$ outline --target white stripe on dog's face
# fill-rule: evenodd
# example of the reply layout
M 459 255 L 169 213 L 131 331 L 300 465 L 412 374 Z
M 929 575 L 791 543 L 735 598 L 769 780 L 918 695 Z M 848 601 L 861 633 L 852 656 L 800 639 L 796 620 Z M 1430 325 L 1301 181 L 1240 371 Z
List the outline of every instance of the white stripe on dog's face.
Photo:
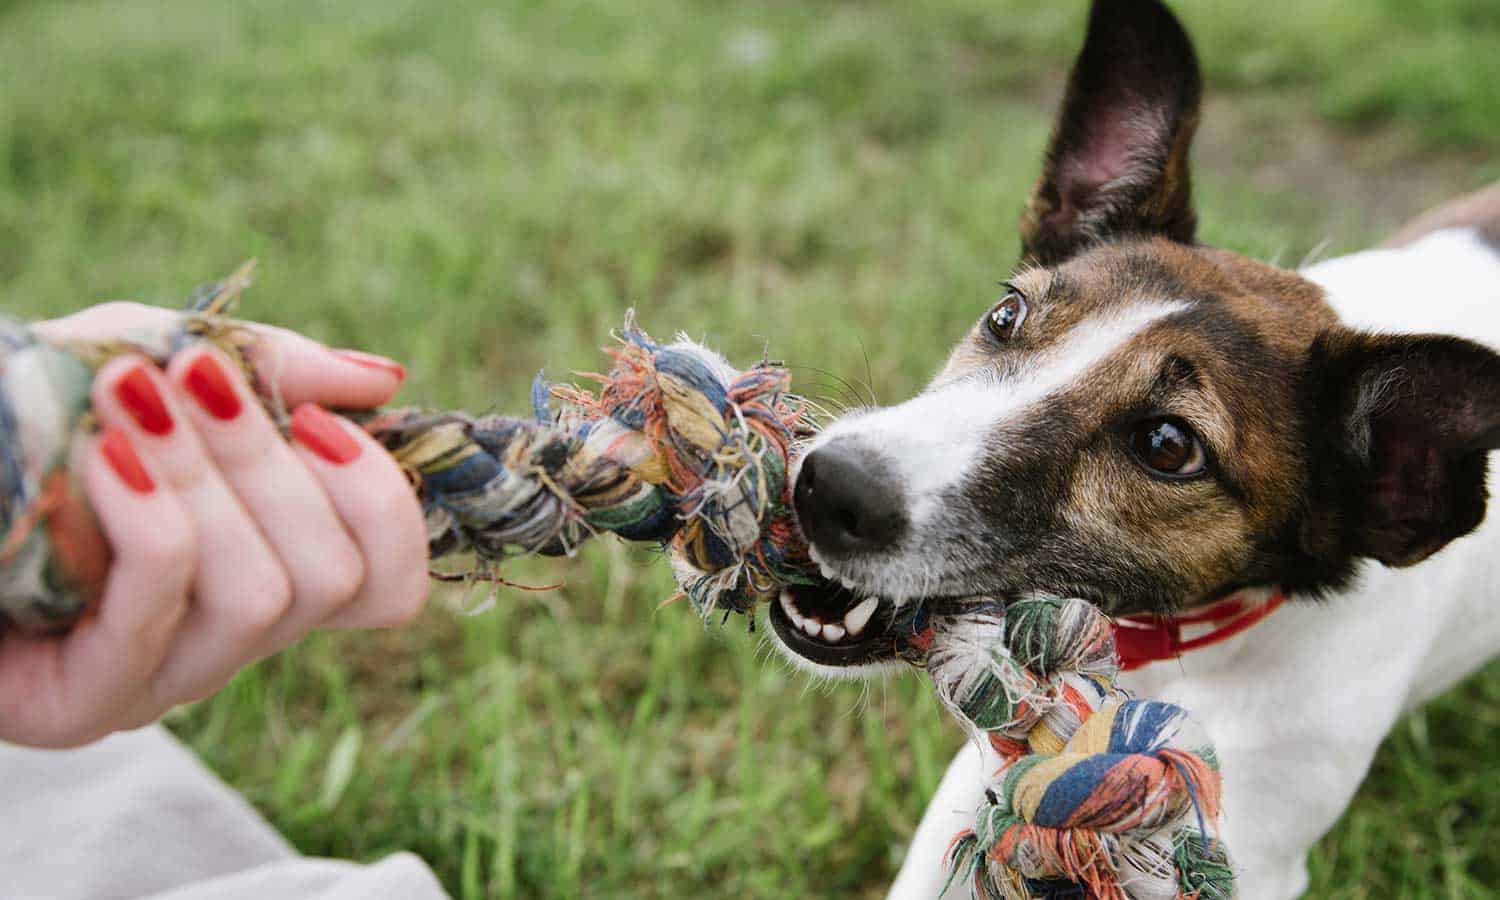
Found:
M 983 368 L 934 385 L 921 395 L 896 406 L 843 416 L 822 433 L 808 451 L 829 442 L 851 440 L 875 450 L 888 462 L 907 499 L 907 513 L 913 532 L 920 534 L 933 520 L 950 491 L 966 480 L 982 458 L 1006 442 L 1005 422 L 1021 420 L 1039 404 L 1079 383 L 1095 368 L 1156 322 L 1188 309 L 1191 303 L 1161 300 L 1114 308 L 1081 322 L 1018 373 L 1002 379 L 993 368 Z

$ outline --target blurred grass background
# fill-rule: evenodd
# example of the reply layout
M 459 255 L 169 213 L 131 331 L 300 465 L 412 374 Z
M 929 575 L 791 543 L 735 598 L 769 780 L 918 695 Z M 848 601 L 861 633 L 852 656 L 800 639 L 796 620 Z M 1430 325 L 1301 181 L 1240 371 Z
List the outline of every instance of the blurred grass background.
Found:
M 629 305 L 658 334 L 681 328 L 744 361 L 770 350 L 790 362 L 805 391 L 849 402 L 909 395 L 983 306 L 1015 257 L 1014 220 L 1035 172 L 1065 68 L 1081 37 L 1085 4 L 979 0 L 925 2 L 387 2 L 332 0 L 0 2 L 0 306 L 33 317 L 119 296 L 169 303 L 252 254 L 263 261 L 247 314 L 408 362 L 407 401 L 472 409 L 520 409 L 532 373 L 588 368 Z M 565 573 L 568 586 L 553 593 L 503 592 L 494 611 L 463 617 L 464 596 L 440 595 L 417 626 L 399 634 L 326 635 L 244 673 L 220 696 L 174 715 L 172 727 L 307 853 L 369 859 L 405 847 L 426 857 L 457 896 L 878 896 L 959 738 L 916 678 L 875 685 L 808 686 L 736 625 L 704 628 L 685 608 L 654 609 L 673 589 L 650 555 L 601 542 L 568 566 L 519 564 L 509 576 L 542 584 Z M 1285 264 L 1362 247 L 1425 206 L 1500 176 L 1500 7 L 1491 0 L 1192 1 L 1175 3 L 1199 43 L 1211 94 L 1196 156 L 1203 239 Z M 1313 855 L 1313 897 L 1493 897 L 1500 882 L 1500 666 L 1493 666 L 1396 728 L 1351 812 Z

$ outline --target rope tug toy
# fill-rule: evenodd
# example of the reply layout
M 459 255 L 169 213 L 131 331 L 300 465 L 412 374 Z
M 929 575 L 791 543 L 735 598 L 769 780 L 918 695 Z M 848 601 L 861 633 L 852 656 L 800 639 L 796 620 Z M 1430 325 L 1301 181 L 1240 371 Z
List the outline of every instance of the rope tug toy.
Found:
M 471 578 L 493 578 L 500 561 L 520 553 L 569 554 L 588 537 L 603 531 L 667 546 L 677 581 L 700 615 L 750 613 L 787 584 L 819 582 L 793 515 L 788 474 L 798 443 L 814 434 L 806 403 L 791 393 L 787 370 L 766 361 L 739 373 L 715 353 L 687 340 L 658 345 L 627 320 L 598 393 L 535 381 L 531 419 L 395 409 L 357 417 L 405 469 L 423 505 L 432 558 L 472 552 Z M 1233 881 L 1223 846 L 1208 829 L 1218 814 L 1219 778 L 1213 751 L 1182 709 L 1157 702 L 1125 700 L 1113 686 L 1117 666 L 1108 618 L 1082 600 L 1024 599 L 1007 604 L 977 598 L 954 616 L 909 615 L 903 657 L 930 672 L 940 698 L 978 739 L 988 740 L 1005 762 L 977 814 L 975 827 L 954 838 L 950 876 L 969 879 L 976 896 L 1014 900 L 1089 897 L 1138 900 L 1230 897 Z M 160 362 L 196 342 L 211 342 L 237 361 L 278 422 L 286 411 L 245 359 L 256 338 L 252 326 L 227 317 L 250 278 L 249 263 L 228 278 L 200 289 L 172 327 L 118 342 L 50 345 L 22 326 L 0 320 L 0 624 L 33 633 L 63 633 L 96 603 L 108 570 L 109 550 L 67 468 L 76 437 L 90 433 L 89 390 L 95 369 L 117 354 L 136 351 Z

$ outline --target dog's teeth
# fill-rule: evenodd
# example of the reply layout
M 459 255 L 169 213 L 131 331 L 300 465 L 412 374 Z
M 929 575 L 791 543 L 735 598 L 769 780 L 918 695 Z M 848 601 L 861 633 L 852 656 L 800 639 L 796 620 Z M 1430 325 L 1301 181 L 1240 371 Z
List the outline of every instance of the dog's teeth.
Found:
M 823 639 L 830 642 L 837 642 L 843 639 L 845 634 L 845 630 L 843 626 L 835 624 L 824 624 L 821 629 Z
M 811 618 L 806 618 L 799 625 L 805 633 L 812 637 L 819 637 L 822 629 L 821 623 Z
M 837 581 L 837 577 L 832 567 L 827 564 L 820 561 L 819 564 L 819 569 L 822 576 L 829 581 Z
M 791 599 L 789 592 L 783 591 L 780 596 L 780 602 L 783 610 L 794 625 L 800 628 L 803 626 L 804 618 L 796 609 Z
M 846 613 L 843 621 L 844 627 L 852 637 L 861 634 L 878 607 L 879 601 L 874 597 L 866 599 Z

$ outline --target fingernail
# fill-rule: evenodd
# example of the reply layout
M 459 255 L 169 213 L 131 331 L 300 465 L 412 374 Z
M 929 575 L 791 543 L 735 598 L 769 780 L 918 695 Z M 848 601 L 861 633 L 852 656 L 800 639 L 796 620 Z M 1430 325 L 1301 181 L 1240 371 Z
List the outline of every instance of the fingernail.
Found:
M 393 375 L 401 382 L 406 376 L 406 371 L 403 365 L 398 362 L 384 357 L 355 350 L 345 349 L 333 349 L 334 354 L 347 361 L 366 368 L 382 371 Z
M 159 436 L 169 434 L 174 426 L 172 418 L 155 383 L 142 364 L 133 368 L 116 382 L 114 389 L 116 399 L 143 430 L 150 434 Z
M 138 494 L 150 494 L 155 488 L 155 483 L 134 449 L 125 430 L 111 426 L 104 431 L 99 442 L 99 449 L 106 461 L 125 485 Z
M 242 410 L 242 403 L 229 377 L 215 358 L 207 354 L 202 354 L 188 366 L 184 378 L 185 385 L 203 409 L 216 419 L 227 421 L 236 418 Z
M 290 432 L 294 439 L 320 457 L 332 463 L 340 465 L 350 462 L 360 455 L 361 445 L 347 432 L 334 415 L 311 403 L 305 403 L 296 408 L 291 417 Z

